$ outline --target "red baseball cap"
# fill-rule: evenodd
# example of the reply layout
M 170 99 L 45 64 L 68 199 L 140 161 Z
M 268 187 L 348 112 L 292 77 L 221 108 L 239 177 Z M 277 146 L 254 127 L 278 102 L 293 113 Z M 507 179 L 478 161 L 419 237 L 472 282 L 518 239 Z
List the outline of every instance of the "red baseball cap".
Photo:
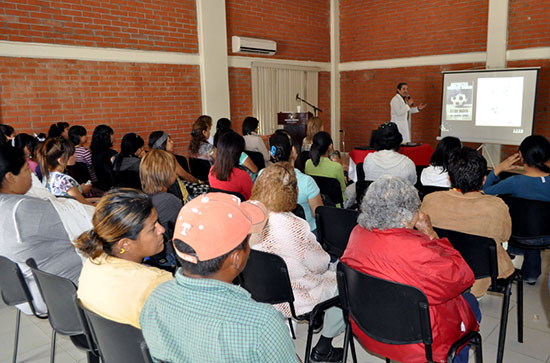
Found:
M 258 201 L 241 202 L 238 197 L 224 193 L 210 193 L 197 197 L 189 202 L 180 210 L 175 226 L 173 240 L 180 240 L 194 249 L 195 253 L 191 254 L 182 252 L 174 245 L 175 251 L 179 257 L 188 262 L 195 263 L 216 258 L 229 252 L 239 245 L 245 239 L 248 234 L 261 232 L 267 220 L 268 212 L 264 205 Z

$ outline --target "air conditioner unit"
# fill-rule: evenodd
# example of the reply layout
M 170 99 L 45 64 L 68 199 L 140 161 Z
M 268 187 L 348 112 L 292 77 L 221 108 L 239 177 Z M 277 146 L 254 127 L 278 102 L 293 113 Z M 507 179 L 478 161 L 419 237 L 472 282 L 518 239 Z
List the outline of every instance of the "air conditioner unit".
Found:
M 276 54 L 276 45 L 277 45 L 275 41 L 237 36 L 232 36 L 232 51 L 235 53 L 250 53 L 272 55 Z

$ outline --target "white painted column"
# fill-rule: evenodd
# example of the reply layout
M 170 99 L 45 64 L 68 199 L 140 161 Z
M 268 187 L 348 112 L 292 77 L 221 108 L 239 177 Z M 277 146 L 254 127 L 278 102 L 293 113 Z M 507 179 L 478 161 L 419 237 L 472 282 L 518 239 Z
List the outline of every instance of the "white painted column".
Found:
M 330 97 L 331 95 L 331 103 L 330 107 L 331 111 L 331 134 L 333 141 L 334 148 L 338 150 L 340 149 L 340 107 L 340 72 L 339 68 L 340 60 L 340 38 L 339 40 L 340 31 L 339 12 L 340 0 L 331 0 L 330 5 L 330 35 L 331 57 L 331 80 L 330 84 L 331 88 Z
M 487 39 L 487 53 L 486 68 L 506 68 L 506 63 L 507 38 L 508 28 L 508 20 L 509 0 L 489 0 Z M 501 159 L 501 151 L 502 145 L 498 144 L 486 144 L 482 151 L 487 160 L 492 160 L 497 166 Z
M 225 0 L 197 0 L 197 16 L 200 70 L 201 93 L 202 113 L 209 115 L 213 118 L 214 122 L 213 128 L 217 120 L 222 117 L 230 118 L 230 105 L 228 71 Z

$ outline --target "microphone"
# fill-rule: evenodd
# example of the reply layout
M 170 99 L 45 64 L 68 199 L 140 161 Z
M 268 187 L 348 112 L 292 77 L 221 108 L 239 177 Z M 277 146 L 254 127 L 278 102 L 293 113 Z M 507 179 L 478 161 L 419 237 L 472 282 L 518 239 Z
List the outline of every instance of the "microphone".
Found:
M 297 93 L 296 96 L 296 100 L 299 100 L 299 93 Z

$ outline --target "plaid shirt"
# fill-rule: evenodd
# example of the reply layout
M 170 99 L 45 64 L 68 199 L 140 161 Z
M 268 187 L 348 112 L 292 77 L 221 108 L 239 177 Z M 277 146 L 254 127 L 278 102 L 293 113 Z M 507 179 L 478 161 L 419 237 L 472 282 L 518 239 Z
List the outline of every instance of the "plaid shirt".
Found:
M 181 268 L 173 281 L 163 283 L 153 291 L 142 309 L 140 323 L 145 339 L 154 358 L 172 362 L 298 362 L 295 349 L 282 315 L 270 305 L 255 302 L 247 291 L 237 286 L 211 279 L 199 279 L 184 277 Z

